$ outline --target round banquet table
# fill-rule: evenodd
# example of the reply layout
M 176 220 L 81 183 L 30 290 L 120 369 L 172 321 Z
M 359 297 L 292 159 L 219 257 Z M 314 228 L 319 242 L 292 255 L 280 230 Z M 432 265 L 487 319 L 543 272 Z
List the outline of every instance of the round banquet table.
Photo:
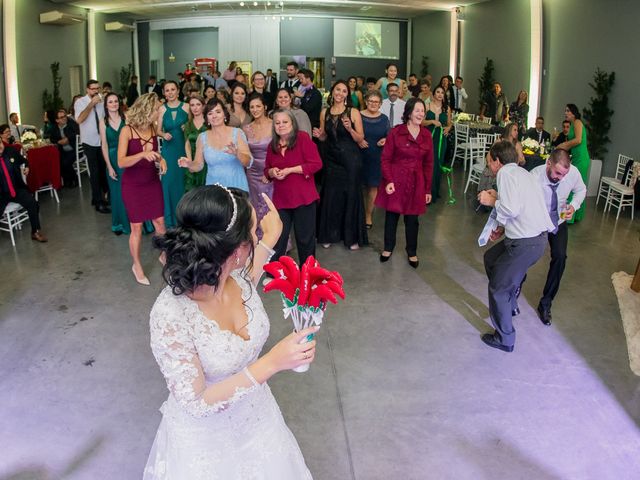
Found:
M 25 149 L 29 168 L 29 172 L 27 176 L 27 185 L 30 191 L 34 192 L 44 185 L 51 184 L 55 190 L 61 189 L 60 158 L 58 148 L 54 145 L 46 145 L 42 146 L 35 146 Z

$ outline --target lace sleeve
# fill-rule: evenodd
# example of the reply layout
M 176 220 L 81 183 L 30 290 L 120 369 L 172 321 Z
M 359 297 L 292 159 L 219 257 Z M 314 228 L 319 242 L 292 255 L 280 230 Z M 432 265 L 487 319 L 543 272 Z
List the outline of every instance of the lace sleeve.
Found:
M 150 318 L 151 349 L 172 395 L 187 412 L 194 417 L 204 417 L 223 411 L 233 403 L 260 386 L 251 376 L 247 369 L 233 375 L 217 383 L 207 386 L 199 357 L 195 347 L 187 311 L 173 311 L 175 299 L 159 298 L 152 310 Z M 162 292 L 162 298 L 168 292 Z

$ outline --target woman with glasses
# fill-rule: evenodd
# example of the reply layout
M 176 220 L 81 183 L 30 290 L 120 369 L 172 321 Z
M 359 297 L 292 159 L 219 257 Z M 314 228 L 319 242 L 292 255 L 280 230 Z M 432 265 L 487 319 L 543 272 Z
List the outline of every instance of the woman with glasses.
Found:
M 374 90 L 369 92 L 365 97 L 365 101 L 366 109 L 361 111 L 362 120 L 364 135 L 363 141 L 358 144 L 361 149 L 363 166 L 362 167 L 362 177 L 365 190 L 365 222 L 367 230 L 372 227 L 372 216 L 375 200 L 381 177 L 381 170 L 380 161 L 382 150 L 390 125 L 388 117 L 379 110 L 382 102 L 382 94 L 378 91 Z

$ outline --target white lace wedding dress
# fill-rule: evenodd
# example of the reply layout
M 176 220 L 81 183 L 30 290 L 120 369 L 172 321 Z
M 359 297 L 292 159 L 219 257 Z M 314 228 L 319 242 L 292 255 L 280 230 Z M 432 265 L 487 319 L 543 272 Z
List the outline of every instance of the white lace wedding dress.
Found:
M 241 370 L 256 360 L 268 336 L 269 321 L 257 291 L 253 285 L 234 272 L 232 276 L 241 288 L 249 321 L 248 328 L 249 341 L 231 332 L 220 330 L 215 322 L 205 317 L 196 303 L 184 295 L 175 297 L 168 286 L 161 292 L 154 305 L 150 315 L 151 348 L 169 387 L 170 393 L 168 399 L 160 408 L 163 415 L 144 473 L 144 480 L 300 480 L 312 479 L 296 440 L 286 425 L 279 408 L 267 384 L 253 386 Z M 206 387 L 229 378 L 232 389 L 226 398 L 205 401 L 204 391 Z

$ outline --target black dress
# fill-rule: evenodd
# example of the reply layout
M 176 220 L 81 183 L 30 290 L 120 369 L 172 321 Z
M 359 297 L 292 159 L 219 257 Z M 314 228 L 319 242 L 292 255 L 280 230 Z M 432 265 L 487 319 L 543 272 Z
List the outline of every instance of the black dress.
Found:
M 324 143 L 324 172 L 319 213 L 318 242 L 322 244 L 335 243 L 343 241 L 346 246 L 367 244 L 366 236 L 364 206 L 362 194 L 362 162 L 360 149 L 342 123 L 342 117 L 350 118 L 350 108 L 347 108 L 341 115 L 330 115 L 330 109 L 326 109 L 325 124 L 325 132 L 327 137 Z

